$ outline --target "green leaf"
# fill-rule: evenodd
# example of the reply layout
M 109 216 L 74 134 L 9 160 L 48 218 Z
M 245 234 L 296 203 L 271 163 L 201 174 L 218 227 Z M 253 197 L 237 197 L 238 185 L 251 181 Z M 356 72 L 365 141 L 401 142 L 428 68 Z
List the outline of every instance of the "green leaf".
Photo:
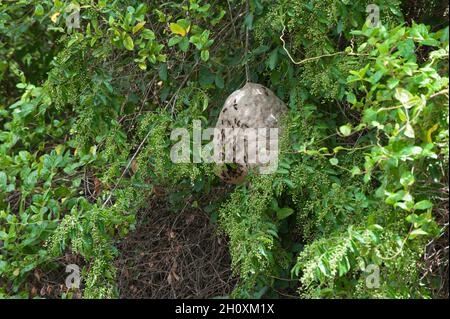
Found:
M 403 174 L 402 175 L 400 179 L 400 183 L 404 186 L 411 186 L 414 182 L 414 176 L 411 172 L 407 172 Z
M 403 122 L 407 120 L 406 114 L 405 113 L 402 109 L 398 109 L 397 112 L 399 119 Z
M 206 86 L 214 83 L 215 81 L 215 75 L 206 68 L 204 67 L 203 66 L 200 70 L 199 75 L 199 82 L 202 86 Z
M 347 257 L 344 257 L 339 263 L 338 267 L 339 271 L 339 276 L 342 276 L 348 272 L 350 268 L 350 263 Z
M 253 13 L 248 14 L 245 18 L 244 21 L 245 26 L 250 30 L 252 30 L 253 26 L 253 20 L 254 18 Z
M 209 103 L 209 99 L 207 95 L 204 95 L 203 99 L 202 112 L 204 112 L 208 107 Z
M 220 89 L 223 89 L 224 87 L 224 81 L 223 77 L 219 74 L 216 74 L 215 81 L 216 86 Z
M 357 100 L 355 94 L 351 92 L 347 92 L 347 102 L 348 102 L 353 105 L 357 103 Z
M 187 34 L 188 30 L 187 30 L 180 25 L 176 23 L 171 23 L 169 27 L 172 32 L 173 33 L 177 34 L 183 37 Z
M 6 261 L 0 260 L 0 275 L 4 272 L 7 266 L 7 265 Z
M 408 91 L 402 88 L 397 87 L 395 90 L 395 92 L 394 97 L 401 102 L 404 107 L 408 109 L 412 107 L 412 105 L 413 95 Z
M 175 36 L 175 37 L 170 38 L 168 42 L 168 46 L 171 47 L 179 43 L 183 38 L 179 36 Z
M 361 171 L 359 167 L 355 166 L 351 169 L 351 173 L 353 177 L 354 176 L 361 174 Z
M 178 44 L 179 48 L 184 52 L 188 52 L 187 51 L 189 47 L 189 39 L 186 37 L 182 38 L 181 39 L 181 40 Z
M 7 176 L 4 172 L 0 171 L 0 190 L 2 191 L 6 191 L 7 183 Z
M 340 131 L 342 135 L 347 136 L 351 135 L 352 130 L 351 126 L 347 125 L 344 125 L 340 127 L 339 130 Z
M 339 161 L 337 158 L 331 158 L 329 161 L 331 164 L 335 166 L 338 165 Z
M 430 208 L 432 208 L 433 204 L 428 200 L 422 200 L 414 205 L 414 209 L 417 210 L 426 210 Z
M 123 42 L 124 47 L 128 50 L 130 51 L 134 50 L 134 44 L 132 39 L 130 35 L 126 34 L 124 37 Z
M 40 16 L 44 15 L 44 9 L 42 5 L 41 4 L 37 4 L 39 5 L 36 5 L 34 13 L 36 16 Z
M 137 8 L 135 12 L 135 16 L 138 17 L 145 15 L 148 9 L 147 5 L 145 3 L 141 3 Z
M 139 23 L 134 26 L 132 30 L 132 33 L 135 34 L 141 30 L 145 24 L 145 21 L 143 21 Z
M 167 81 L 168 76 L 167 65 L 168 64 L 162 63 L 159 68 L 159 71 L 158 71 L 160 79 L 164 81 Z
M 277 219 L 280 220 L 284 219 L 291 215 L 294 211 L 294 210 L 288 207 L 286 207 L 284 208 L 278 209 L 276 213 L 277 215 Z
M 414 239 L 415 237 L 420 236 L 428 235 L 429 234 L 425 231 L 421 229 L 416 229 L 412 231 L 411 232 L 409 236 L 410 239 Z
M 140 34 L 140 38 L 141 37 L 147 40 L 155 40 L 156 38 L 156 37 L 153 31 L 148 29 L 143 29 Z
M 407 216 L 406 219 L 407 221 L 411 223 L 415 223 L 417 222 L 419 217 L 417 217 L 419 216 L 415 214 L 411 214 Z
M 400 80 L 395 78 L 390 78 L 387 82 L 387 87 L 392 90 L 393 89 L 400 83 Z
M 407 122 L 404 133 L 405 135 L 406 136 L 410 138 L 415 138 L 415 135 L 414 130 L 410 124 L 408 123 Z
M 268 63 L 268 67 L 269 65 L 270 70 L 274 70 L 277 64 L 278 60 L 278 48 L 274 49 L 269 56 Z
M 201 58 L 204 62 L 208 61 L 209 57 L 209 50 L 202 50 L 201 53 Z

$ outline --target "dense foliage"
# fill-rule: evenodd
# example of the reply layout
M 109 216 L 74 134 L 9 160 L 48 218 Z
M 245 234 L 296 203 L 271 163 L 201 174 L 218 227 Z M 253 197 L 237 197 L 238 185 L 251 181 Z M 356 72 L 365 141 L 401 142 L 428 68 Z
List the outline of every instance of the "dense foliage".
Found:
M 115 244 L 134 229 L 137 211 L 162 192 L 175 214 L 189 201 L 208 213 L 228 237 L 233 270 L 239 281 L 231 297 L 364 298 L 434 298 L 446 295 L 441 287 L 448 285 L 448 243 L 445 258 L 433 264 L 426 257 L 431 247 L 448 236 L 448 57 L 449 45 L 448 8 L 439 1 L 425 2 L 370 0 L 264 0 L 190 1 L 82 0 L 76 2 L 57 0 L 0 1 L 0 297 L 35 297 L 30 284 L 38 269 L 59 268 L 58 260 L 71 253 L 82 257 L 82 292 L 84 298 L 117 297 L 115 260 L 120 257 Z M 213 126 L 226 97 L 245 83 L 247 66 L 249 80 L 269 86 L 290 108 L 285 120 L 278 171 L 270 175 L 251 175 L 248 181 L 216 201 L 201 200 L 221 183 L 212 164 L 175 164 L 170 160 L 171 130 L 178 127 L 192 128 L 192 121 L 201 119 L 203 127 Z M 381 22 L 375 26 L 368 24 L 366 6 L 372 3 L 379 5 Z M 80 13 L 79 27 L 68 25 L 77 9 Z M 367 285 L 374 274 L 379 276 L 378 285 Z M 71 298 L 72 290 L 62 296 Z

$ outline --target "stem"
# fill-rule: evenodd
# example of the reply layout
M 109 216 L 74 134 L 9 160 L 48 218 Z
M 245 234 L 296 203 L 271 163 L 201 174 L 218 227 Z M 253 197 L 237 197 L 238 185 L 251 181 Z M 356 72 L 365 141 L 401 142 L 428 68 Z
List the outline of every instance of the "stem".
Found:
M 283 38 L 286 27 L 283 24 L 283 28 L 282 33 L 280 36 L 280 40 L 281 40 L 283 44 L 283 48 L 292 62 L 293 63 L 297 65 L 313 61 L 318 60 L 325 57 L 330 57 L 339 55 L 360 56 L 368 56 L 368 54 L 362 54 L 351 52 L 339 52 L 328 54 L 326 54 L 314 57 L 307 58 L 300 61 L 295 61 L 289 52 L 286 47 L 286 44 L 284 38 Z
M 245 69 L 246 81 L 247 83 L 250 82 L 250 74 L 247 57 L 248 53 L 249 43 L 249 29 L 248 25 L 246 25 L 245 42 L 245 49 L 244 53 L 245 63 Z M 246 8 L 247 16 L 249 13 L 249 0 L 247 0 L 246 3 Z

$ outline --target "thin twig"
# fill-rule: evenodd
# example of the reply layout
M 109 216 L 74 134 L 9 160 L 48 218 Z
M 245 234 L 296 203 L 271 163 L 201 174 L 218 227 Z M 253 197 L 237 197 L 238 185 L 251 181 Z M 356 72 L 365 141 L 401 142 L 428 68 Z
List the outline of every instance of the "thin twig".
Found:
M 112 195 L 120 182 L 130 167 L 133 161 L 139 153 L 142 147 L 145 143 L 153 130 L 150 129 L 138 147 L 138 148 L 129 161 L 126 167 L 123 171 L 120 177 L 114 186 L 107 198 L 105 202 L 103 203 L 102 208 L 104 208 L 109 201 L 111 199 Z
M 250 74 L 247 57 L 248 53 L 249 43 L 249 27 L 250 26 L 246 25 L 245 44 L 245 50 L 244 54 L 245 62 L 245 67 L 246 81 L 247 83 L 250 82 Z M 249 0 L 247 0 L 246 3 L 246 8 L 247 16 L 249 13 Z
M 283 26 L 282 34 L 280 36 L 280 40 L 282 41 L 284 50 L 290 59 L 294 64 L 298 65 L 313 61 L 318 60 L 325 57 L 330 57 L 339 55 L 360 56 L 368 56 L 368 54 L 361 54 L 352 52 L 348 52 L 342 51 L 329 54 L 324 54 L 319 56 L 307 58 L 300 61 L 295 61 L 289 52 L 286 47 L 286 44 L 284 38 L 284 33 L 286 28 L 287 27 Z

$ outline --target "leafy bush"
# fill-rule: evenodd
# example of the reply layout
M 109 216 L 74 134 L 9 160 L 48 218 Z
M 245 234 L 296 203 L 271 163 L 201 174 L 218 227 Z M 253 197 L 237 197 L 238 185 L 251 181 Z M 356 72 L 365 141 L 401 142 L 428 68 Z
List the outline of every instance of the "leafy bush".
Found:
M 442 199 L 448 190 L 448 22 L 434 24 L 435 10 L 428 10 L 423 23 L 411 21 L 417 12 L 404 11 L 407 1 L 375 1 L 380 9 L 380 25 L 368 27 L 366 6 L 374 1 L 256 0 L 232 0 L 213 3 L 197 0 L 178 2 L 122 0 L 112 1 L 24 1 L 0 3 L 0 260 L 0 296 L 36 297 L 32 279 L 40 269 L 51 270 L 64 266 L 59 260 L 71 254 L 83 259 L 82 290 L 84 298 L 117 298 L 115 259 L 120 258 L 116 243 L 134 229 L 137 210 L 156 197 L 164 196 L 175 214 L 190 201 L 209 214 L 228 237 L 233 270 L 239 281 L 231 297 L 372 298 L 421 298 L 440 297 L 424 271 L 424 254 L 430 241 L 441 240 L 448 227 L 439 212 L 448 217 L 448 204 Z M 205 199 L 220 182 L 212 164 L 174 164 L 170 159 L 170 132 L 177 127 L 192 129 L 193 120 L 200 119 L 203 127 L 214 125 L 225 98 L 249 79 L 271 88 L 289 107 L 289 114 L 284 120 L 278 171 L 271 175 L 250 175 L 247 182 L 213 200 Z M 76 8 L 80 9 L 80 28 L 65 25 Z M 376 272 L 381 280 L 375 288 L 367 284 Z M 72 297 L 73 289 L 61 296 Z

